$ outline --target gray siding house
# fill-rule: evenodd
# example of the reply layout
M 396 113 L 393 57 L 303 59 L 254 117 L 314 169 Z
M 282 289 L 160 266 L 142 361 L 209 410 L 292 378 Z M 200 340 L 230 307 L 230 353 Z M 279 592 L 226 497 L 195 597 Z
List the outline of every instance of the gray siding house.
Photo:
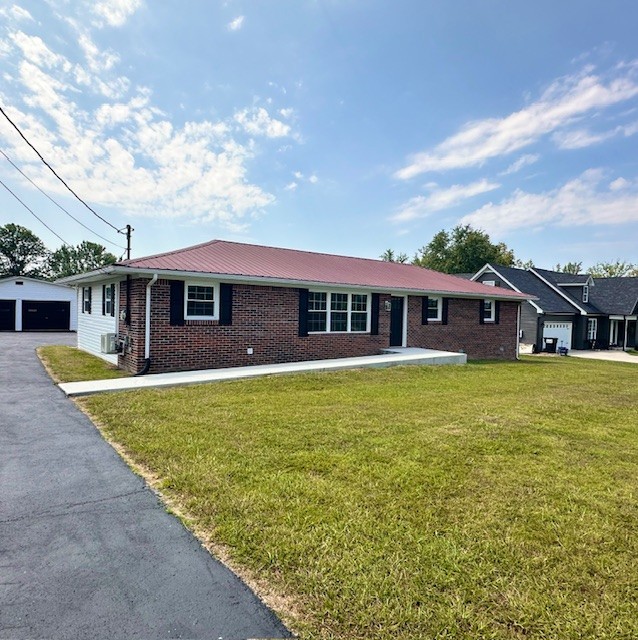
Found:
M 638 343 L 637 319 L 638 315 L 638 278 L 595 278 L 586 274 L 570 274 L 535 268 L 524 270 L 487 264 L 470 279 L 486 284 L 533 295 L 538 299 L 524 302 L 521 309 L 520 340 L 522 347 L 537 351 L 552 351 L 560 347 L 580 350 L 584 349 L 635 348 Z

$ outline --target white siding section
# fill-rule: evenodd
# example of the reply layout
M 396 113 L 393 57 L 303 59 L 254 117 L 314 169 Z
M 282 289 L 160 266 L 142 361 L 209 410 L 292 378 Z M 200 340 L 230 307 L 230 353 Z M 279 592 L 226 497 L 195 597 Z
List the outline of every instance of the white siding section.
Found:
M 77 300 L 74 289 L 64 285 L 60 285 L 25 277 L 11 277 L 0 281 L 0 299 L 16 300 L 16 331 L 22 331 L 22 301 L 70 301 L 70 330 L 77 331 Z M 19 281 L 23 284 L 15 284 Z
M 107 333 L 117 333 L 117 328 L 119 313 L 119 284 L 114 280 L 100 282 L 92 285 L 91 308 L 91 314 L 82 312 L 82 286 L 77 287 L 78 331 L 78 348 L 101 358 L 117 366 L 118 358 L 117 354 L 106 354 L 101 352 L 101 335 Z M 116 282 L 115 302 L 115 316 L 102 315 L 102 297 L 103 285 L 109 285 Z

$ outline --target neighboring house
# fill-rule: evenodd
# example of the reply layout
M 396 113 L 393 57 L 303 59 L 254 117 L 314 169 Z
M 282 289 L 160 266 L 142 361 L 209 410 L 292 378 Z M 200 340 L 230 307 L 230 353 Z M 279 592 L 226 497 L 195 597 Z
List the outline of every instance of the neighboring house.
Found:
M 390 346 L 418 347 L 466 352 L 470 358 L 516 359 L 518 351 L 518 312 L 527 296 L 510 290 L 489 288 L 484 285 L 410 265 L 213 240 L 197 246 L 111 265 L 92 272 L 63 279 L 78 290 L 78 346 L 133 372 L 163 372 L 373 355 Z
M 595 278 L 586 274 L 570 274 L 535 268 L 524 270 L 487 264 L 471 279 L 486 284 L 533 295 L 536 299 L 525 302 L 521 309 L 521 345 L 527 345 L 537 350 L 552 350 L 562 346 L 569 349 L 614 348 L 635 348 L 638 341 L 636 322 L 638 311 L 638 278 Z
M 76 298 L 73 292 L 66 286 L 28 277 L 12 276 L 0 279 L 0 331 L 74 331 L 77 327 L 77 317 Z

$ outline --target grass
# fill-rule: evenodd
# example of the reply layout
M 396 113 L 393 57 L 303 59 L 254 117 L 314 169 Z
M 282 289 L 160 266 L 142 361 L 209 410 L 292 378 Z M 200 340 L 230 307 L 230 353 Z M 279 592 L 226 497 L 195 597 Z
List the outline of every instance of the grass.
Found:
M 411 367 L 278 377 L 218 384 L 93 396 L 80 402 L 102 425 L 106 436 L 122 446 L 131 459 L 157 477 L 161 491 L 203 537 L 224 548 L 234 565 L 288 599 L 276 608 L 303 639 L 638 638 L 638 370 L 635 365 L 566 358 L 526 359 L 517 363 L 474 363 L 464 367 Z
M 37 353 L 53 379 L 57 383 L 118 378 L 130 376 L 128 372 L 120 369 L 97 357 L 73 347 L 65 346 L 44 346 L 37 349 Z
M 631 355 L 638 356 L 638 350 L 634 349 L 627 349 L 629 350 L 625 351 Z

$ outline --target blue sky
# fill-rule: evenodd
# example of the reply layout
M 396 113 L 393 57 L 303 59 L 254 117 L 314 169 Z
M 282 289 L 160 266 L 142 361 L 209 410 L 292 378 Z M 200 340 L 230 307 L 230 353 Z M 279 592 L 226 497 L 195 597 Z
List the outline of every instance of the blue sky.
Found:
M 0 3 L 0 99 L 4 109 L 48 161 L 89 204 L 117 227 L 133 225 L 133 257 L 169 250 L 216 238 L 374 258 L 390 247 L 411 255 L 437 232 L 467 222 L 510 246 L 519 258 L 550 268 L 558 262 L 638 261 L 638 5 L 635 0 L 536 2 L 393 0 L 183 0 L 21 0 Z M 119 246 L 125 240 L 70 197 L 5 120 L 0 117 L 0 148 L 36 183 L 92 230 Z M 0 178 L 67 242 L 99 241 L 119 256 L 123 251 L 91 234 L 48 201 L 0 155 Z M 0 186 L 0 224 L 15 222 L 31 228 L 52 249 L 62 244 Z

